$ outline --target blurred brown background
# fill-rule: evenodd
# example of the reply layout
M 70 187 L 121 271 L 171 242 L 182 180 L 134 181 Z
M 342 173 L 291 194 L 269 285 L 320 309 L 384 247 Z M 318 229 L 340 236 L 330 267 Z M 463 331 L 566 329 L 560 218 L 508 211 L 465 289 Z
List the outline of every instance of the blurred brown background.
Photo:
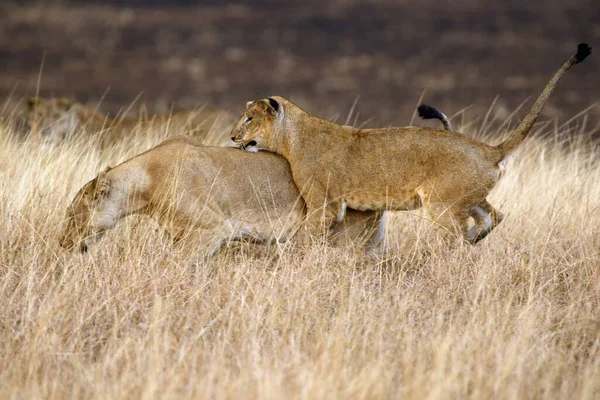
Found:
M 19 2 L 0 2 L 0 99 L 18 100 L 36 93 L 39 72 L 43 63 L 39 92 L 45 96 L 73 95 L 87 104 L 101 103 L 102 110 L 115 112 L 134 101 L 158 112 L 189 107 L 207 102 L 240 114 L 246 101 L 275 94 L 289 98 L 308 110 L 328 119 L 340 113 L 342 123 L 358 95 L 358 121 L 368 126 L 408 124 L 423 93 L 425 102 L 442 108 L 449 116 L 467 107 L 471 116 L 481 119 L 498 94 L 494 114 L 502 119 L 528 98 L 537 96 L 553 72 L 572 54 L 580 41 L 588 41 L 596 53 L 566 76 L 545 111 L 545 118 L 558 117 L 560 123 L 598 101 L 600 61 L 600 3 L 596 0 L 548 1 L 503 0 L 494 2 L 478 0 L 365 1 L 355 0 L 323 1 L 310 0 L 210 1 L 125 0 L 85 1 Z M 588 115 L 597 121 L 600 112 L 596 106 Z

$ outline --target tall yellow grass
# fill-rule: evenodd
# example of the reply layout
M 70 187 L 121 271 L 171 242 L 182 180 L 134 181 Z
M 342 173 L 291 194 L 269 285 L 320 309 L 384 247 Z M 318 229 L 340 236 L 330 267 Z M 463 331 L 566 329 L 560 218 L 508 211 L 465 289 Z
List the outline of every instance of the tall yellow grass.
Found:
M 351 248 L 314 247 L 303 253 L 280 246 L 258 254 L 250 244 L 224 250 L 213 258 L 184 255 L 173 248 L 149 219 L 127 218 L 85 257 L 63 253 L 56 243 L 65 208 L 76 191 L 107 164 L 112 165 L 148 148 L 160 138 L 151 138 L 133 147 L 123 145 L 102 154 L 84 140 L 51 150 L 32 140 L 19 141 L 4 128 L 0 136 L 0 398 L 250 398 L 273 399 L 301 398 L 350 399 L 395 398 L 425 399 L 472 398 L 599 398 L 600 388 L 600 150 L 587 133 L 555 128 L 527 141 L 509 163 L 507 174 L 489 198 L 507 217 L 489 237 L 476 246 L 444 247 L 431 232 L 433 227 L 417 215 L 395 214 L 387 227 L 387 254 L 367 260 Z

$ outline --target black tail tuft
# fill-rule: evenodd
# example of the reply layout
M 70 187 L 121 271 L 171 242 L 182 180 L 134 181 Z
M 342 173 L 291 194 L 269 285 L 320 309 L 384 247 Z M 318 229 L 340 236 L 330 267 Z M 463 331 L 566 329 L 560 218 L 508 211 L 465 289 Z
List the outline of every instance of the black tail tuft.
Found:
M 580 43 L 578 46 L 578 50 L 576 55 L 574 55 L 574 63 L 580 63 L 585 60 L 585 58 L 589 56 L 591 54 L 592 48 L 586 43 Z
M 422 104 L 417 108 L 418 114 L 422 119 L 443 119 L 443 115 L 440 112 L 440 111 L 430 106 L 423 104 Z

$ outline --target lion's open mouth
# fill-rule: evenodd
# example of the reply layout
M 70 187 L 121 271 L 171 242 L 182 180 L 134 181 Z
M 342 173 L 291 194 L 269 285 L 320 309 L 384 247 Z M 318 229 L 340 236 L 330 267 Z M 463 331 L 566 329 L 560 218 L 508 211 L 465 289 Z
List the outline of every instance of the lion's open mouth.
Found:
M 242 147 L 245 151 L 246 150 L 251 147 L 255 147 L 257 146 L 257 142 L 253 140 L 252 141 L 245 143 L 247 144 L 242 143 Z

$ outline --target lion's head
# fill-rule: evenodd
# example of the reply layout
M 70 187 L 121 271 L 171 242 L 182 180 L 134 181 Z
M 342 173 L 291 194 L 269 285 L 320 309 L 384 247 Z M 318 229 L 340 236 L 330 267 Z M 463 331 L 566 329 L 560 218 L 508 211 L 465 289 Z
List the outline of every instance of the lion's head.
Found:
M 231 132 L 231 139 L 239 146 L 248 151 L 255 152 L 262 150 L 268 150 L 274 147 L 276 123 L 283 121 L 283 109 L 279 101 L 276 98 L 270 97 L 263 99 L 246 103 L 246 110 Z
M 110 228 L 113 224 L 112 218 L 107 215 L 105 201 L 110 193 L 110 179 L 108 175 L 109 167 L 104 171 L 99 173 L 97 177 L 83 186 L 76 195 L 66 212 L 66 221 L 58 243 L 67 250 L 75 249 L 83 252 L 87 251 L 88 247 L 100 239 L 106 230 Z
M 78 129 L 80 124 L 80 120 L 75 106 L 76 104 L 72 98 L 65 97 L 61 98 L 52 98 L 32 97 L 27 100 L 27 125 L 30 132 L 40 135 L 44 139 L 54 143 L 58 143 Z

